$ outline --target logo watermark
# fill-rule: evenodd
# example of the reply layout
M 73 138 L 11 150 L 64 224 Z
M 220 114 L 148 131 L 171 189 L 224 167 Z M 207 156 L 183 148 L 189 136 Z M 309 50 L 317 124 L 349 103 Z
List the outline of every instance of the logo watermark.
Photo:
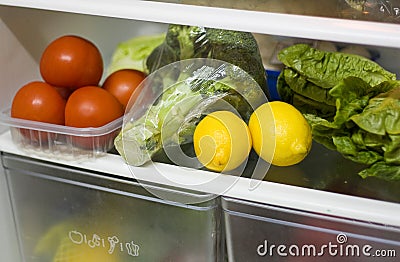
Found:
M 328 243 L 319 245 L 313 244 L 304 244 L 300 245 L 294 244 L 286 245 L 288 244 L 282 244 L 271 243 L 266 240 L 261 244 L 257 246 L 257 254 L 262 257 L 268 256 L 271 257 L 275 256 L 286 257 L 321 257 L 325 256 L 340 257 L 396 257 L 396 249 L 375 249 L 372 245 L 366 244 L 349 244 L 347 235 L 343 233 L 339 233 L 334 242 L 330 241 Z

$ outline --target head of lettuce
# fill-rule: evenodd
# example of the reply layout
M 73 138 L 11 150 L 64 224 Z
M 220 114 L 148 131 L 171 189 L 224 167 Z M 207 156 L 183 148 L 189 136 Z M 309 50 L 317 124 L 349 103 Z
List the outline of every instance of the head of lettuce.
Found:
M 396 80 L 396 75 L 386 70 L 376 63 L 361 56 L 336 52 L 327 52 L 316 49 L 304 44 L 299 44 L 287 48 L 281 51 L 278 56 L 285 66 L 279 77 L 277 88 L 283 100 L 296 106 L 305 116 L 312 128 L 313 139 L 331 149 L 339 151 L 345 158 L 367 166 L 358 174 L 363 177 L 375 177 L 387 180 L 400 180 L 400 82 Z

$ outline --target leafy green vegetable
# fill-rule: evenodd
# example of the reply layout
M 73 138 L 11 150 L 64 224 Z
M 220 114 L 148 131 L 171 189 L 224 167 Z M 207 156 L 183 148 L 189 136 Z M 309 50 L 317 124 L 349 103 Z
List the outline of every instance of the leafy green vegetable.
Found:
M 163 42 L 166 34 L 162 33 L 163 34 L 148 35 L 136 37 L 124 42 L 120 43 L 117 47 L 112 56 L 110 64 L 107 70 L 107 73 L 110 74 L 121 69 L 135 69 L 143 72 L 148 73 L 148 69 L 146 67 L 146 63 L 147 57 L 151 54 L 153 50 Z
M 336 113 L 332 121 L 323 118 L 312 114 L 304 114 L 312 129 L 314 140 L 330 148 L 339 151 L 344 157 L 356 162 L 369 166 L 358 174 L 363 177 L 373 176 L 388 180 L 396 180 L 400 179 L 400 81 L 387 81 L 375 86 L 370 85 L 359 78 L 354 77 L 350 77 L 343 80 L 330 91 L 330 95 L 336 98 L 337 104 Z
M 359 175 L 364 178 L 369 177 L 378 177 L 389 181 L 400 180 L 400 169 L 398 165 L 390 165 L 384 162 L 378 162 L 374 164 L 371 167 L 360 172 Z
M 166 35 L 165 41 L 152 52 L 149 56 L 146 63 L 149 70 L 153 72 L 164 66 L 177 61 L 193 58 L 208 58 L 220 60 L 236 65 L 252 76 L 260 86 L 266 95 L 269 96 L 269 92 L 267 86 L 265 71 L 262 61 L 257 42 L 252 34 L 247 32 L 234 31 L 193 26 L 175 25 L 170 25 Z
M 400 178 L 400 82 L 396 81 L 396 75 L 386 70 L 373 61 L 360 56 L 336 52 L 326 52 L 315 49 L 305 44 L 297 44 L 282 50 L 277 56 L 285 66 L 278 78 L 277 89 L 283 101 L 291 103 L 303 113 L 312 128 L 313 139 L 330 149 L 338 151 L 346 158 L 358 163 L 364 164 L 368 167 L 359 173 L 361 177 L 375 176 L 387 180 L 396 180 Z
M 297 44 L 282 50 L 278 55 L 278 57 L 286 67 L 278 77 L 277 88 L 282 100 L 291 103 L 304 113 L 311 113 L 326 118 L 332 117 L 336 114 L 337 98 L 331 90 L 341 81 L 349 77 L 356 77 L 361 79 L 369 85 L 374 86 L 385 81 L 396 80 L 396 75 L 384 69 L 376 63 L 361 56 L 336 52 L 328 52 L 315 49 L 305 44 Z
M 363 113 L 354 116 L 350 119 L 353 121 L 361 128 L 370 132 L 374 134 L 381 135 L 389 134 L 392 135 L 400 135 L 400 96 L 399 98 L 400 89 L 394 89 L 386 93 L 380 95 L 370 100 L 368 105 L 365 109 Z M 382 111 L 384 113 L 382 116 Z
M 178 130 L 185 117 L 193 107 L 197 105 L 202 99 L 200 92 L 192 92 L 191 88 L 183 82 L 178 82 L 163 93 L 158 102 L 149 108 L 145 115 L 137 120 L 127 123 L 124 128 L 115 139 L 115 147 L 127 163 L 136 166 L 141 165 L 150 160 L 152 156 L 161 149 L 163 145 L 162 140 L 162 135 L 172 139 L 178 135 Z M 166 118 L 169 112 L 175 116 Z
M 385 70 L 375 62 L 361 56 L 337 52 L 329 52 L 323 51 L 313 48 L 306 44 L 297 44 L 284 49 L 278 54 L 278 58 L 288 67 L 305 76 L 308 81 L 320 87 L 329 89 L 336 85 L 342 79 L 352 76 L 358 77 L 362 79 L 373 86 L 387 80 L 395 80 L 395 75 L 392 73 Z

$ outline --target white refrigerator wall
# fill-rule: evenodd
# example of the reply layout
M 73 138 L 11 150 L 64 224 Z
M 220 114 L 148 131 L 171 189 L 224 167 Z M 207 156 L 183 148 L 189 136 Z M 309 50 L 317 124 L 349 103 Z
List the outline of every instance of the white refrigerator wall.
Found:
M 1 81 L 0 86 L 0 106 L 3 108 L 11 103 L 11 101 L 18 87 L 31 80 L 38 77 L 37 69 L 37 65 L 31 55 L 25 49 L 3 21 L 3 15 L 1 15 L 0 22 L 0 45 L 1 49 L 0 56 L 0 77 Z M 0 166 L 0 252 L 2 261 L 13 261 L 17 262 L 22 260 L 19 257 L 17 236 L 12 216 L 10 203 L 4 171 Z M 8 128 L 0 125 L 0 133 Z
M 30 54 L 25 49 L 3 21 L 1 15 L 0 22 L 0 45 L 1 49 L 0 54 L 0 77 L 1 81 L 0 86 L 1 93 L 0 98 L 0 106 L 3 108 L 11 104 L 12 98 L 20 86 L 32 79 L 36 79 L 39 77 L 36 63 Z M 0 125 L 0 133 L 6 128 Z

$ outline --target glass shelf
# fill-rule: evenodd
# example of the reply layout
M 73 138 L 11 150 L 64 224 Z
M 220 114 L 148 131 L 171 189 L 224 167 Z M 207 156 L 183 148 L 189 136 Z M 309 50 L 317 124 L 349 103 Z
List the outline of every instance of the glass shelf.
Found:
M 400 23 L 400 2 L 396 0 L 394 1 L 368 0 L 305 0 L 301 1 L 295 0 L 250 0 L 246 1 L 236 0 L 222 0 L 218 1 L 210 0 L 155 0 L 155 2 L 163 2 L 185 4 L 189 5 L 213 7 L 256 11 L 277 13 L 284 14 L 290 14 L 334 18 L 352 19 L 359 20 L 392 23 Z
M 400 25 L 392 23 L 341 19 L 337 13 L 337 4 L 327 7 L 335 0 L 325 1 L 309 0 L 302 6 L 306 7 L 313 2 L 321 6 L 325 6 L 326 12 L 318 11 L 311 8 L 303 8 L 303 12 L 292 7 L 279 11 L 278 5 L 276 9 L 251 9 L 254 0 L 244 2 L 249 6 L 245 9 L 227 8 L 228 0 L 212 4 L 219 7 L 204 6 L 184 1 L 139 1 L 117 0 L 113 1 L 103 0 L 88 0 L 82 1 L 78 0 L 62 1 L 38 0 L 33 1 L 27 0 L 0 0 L 0 5 L 5 6 L 22 7 L 71 13 L 118 18 L 140 21 L 154 22 L 168 24 L 202 25 L 201 26 L 281 36 L 359 44 L 400 48 L 400 37 L 399 33 Z M 286 0 L 282 3 L 297 1 Z M 240 1 L 233 1 L 232 4 L 237 3 Z

